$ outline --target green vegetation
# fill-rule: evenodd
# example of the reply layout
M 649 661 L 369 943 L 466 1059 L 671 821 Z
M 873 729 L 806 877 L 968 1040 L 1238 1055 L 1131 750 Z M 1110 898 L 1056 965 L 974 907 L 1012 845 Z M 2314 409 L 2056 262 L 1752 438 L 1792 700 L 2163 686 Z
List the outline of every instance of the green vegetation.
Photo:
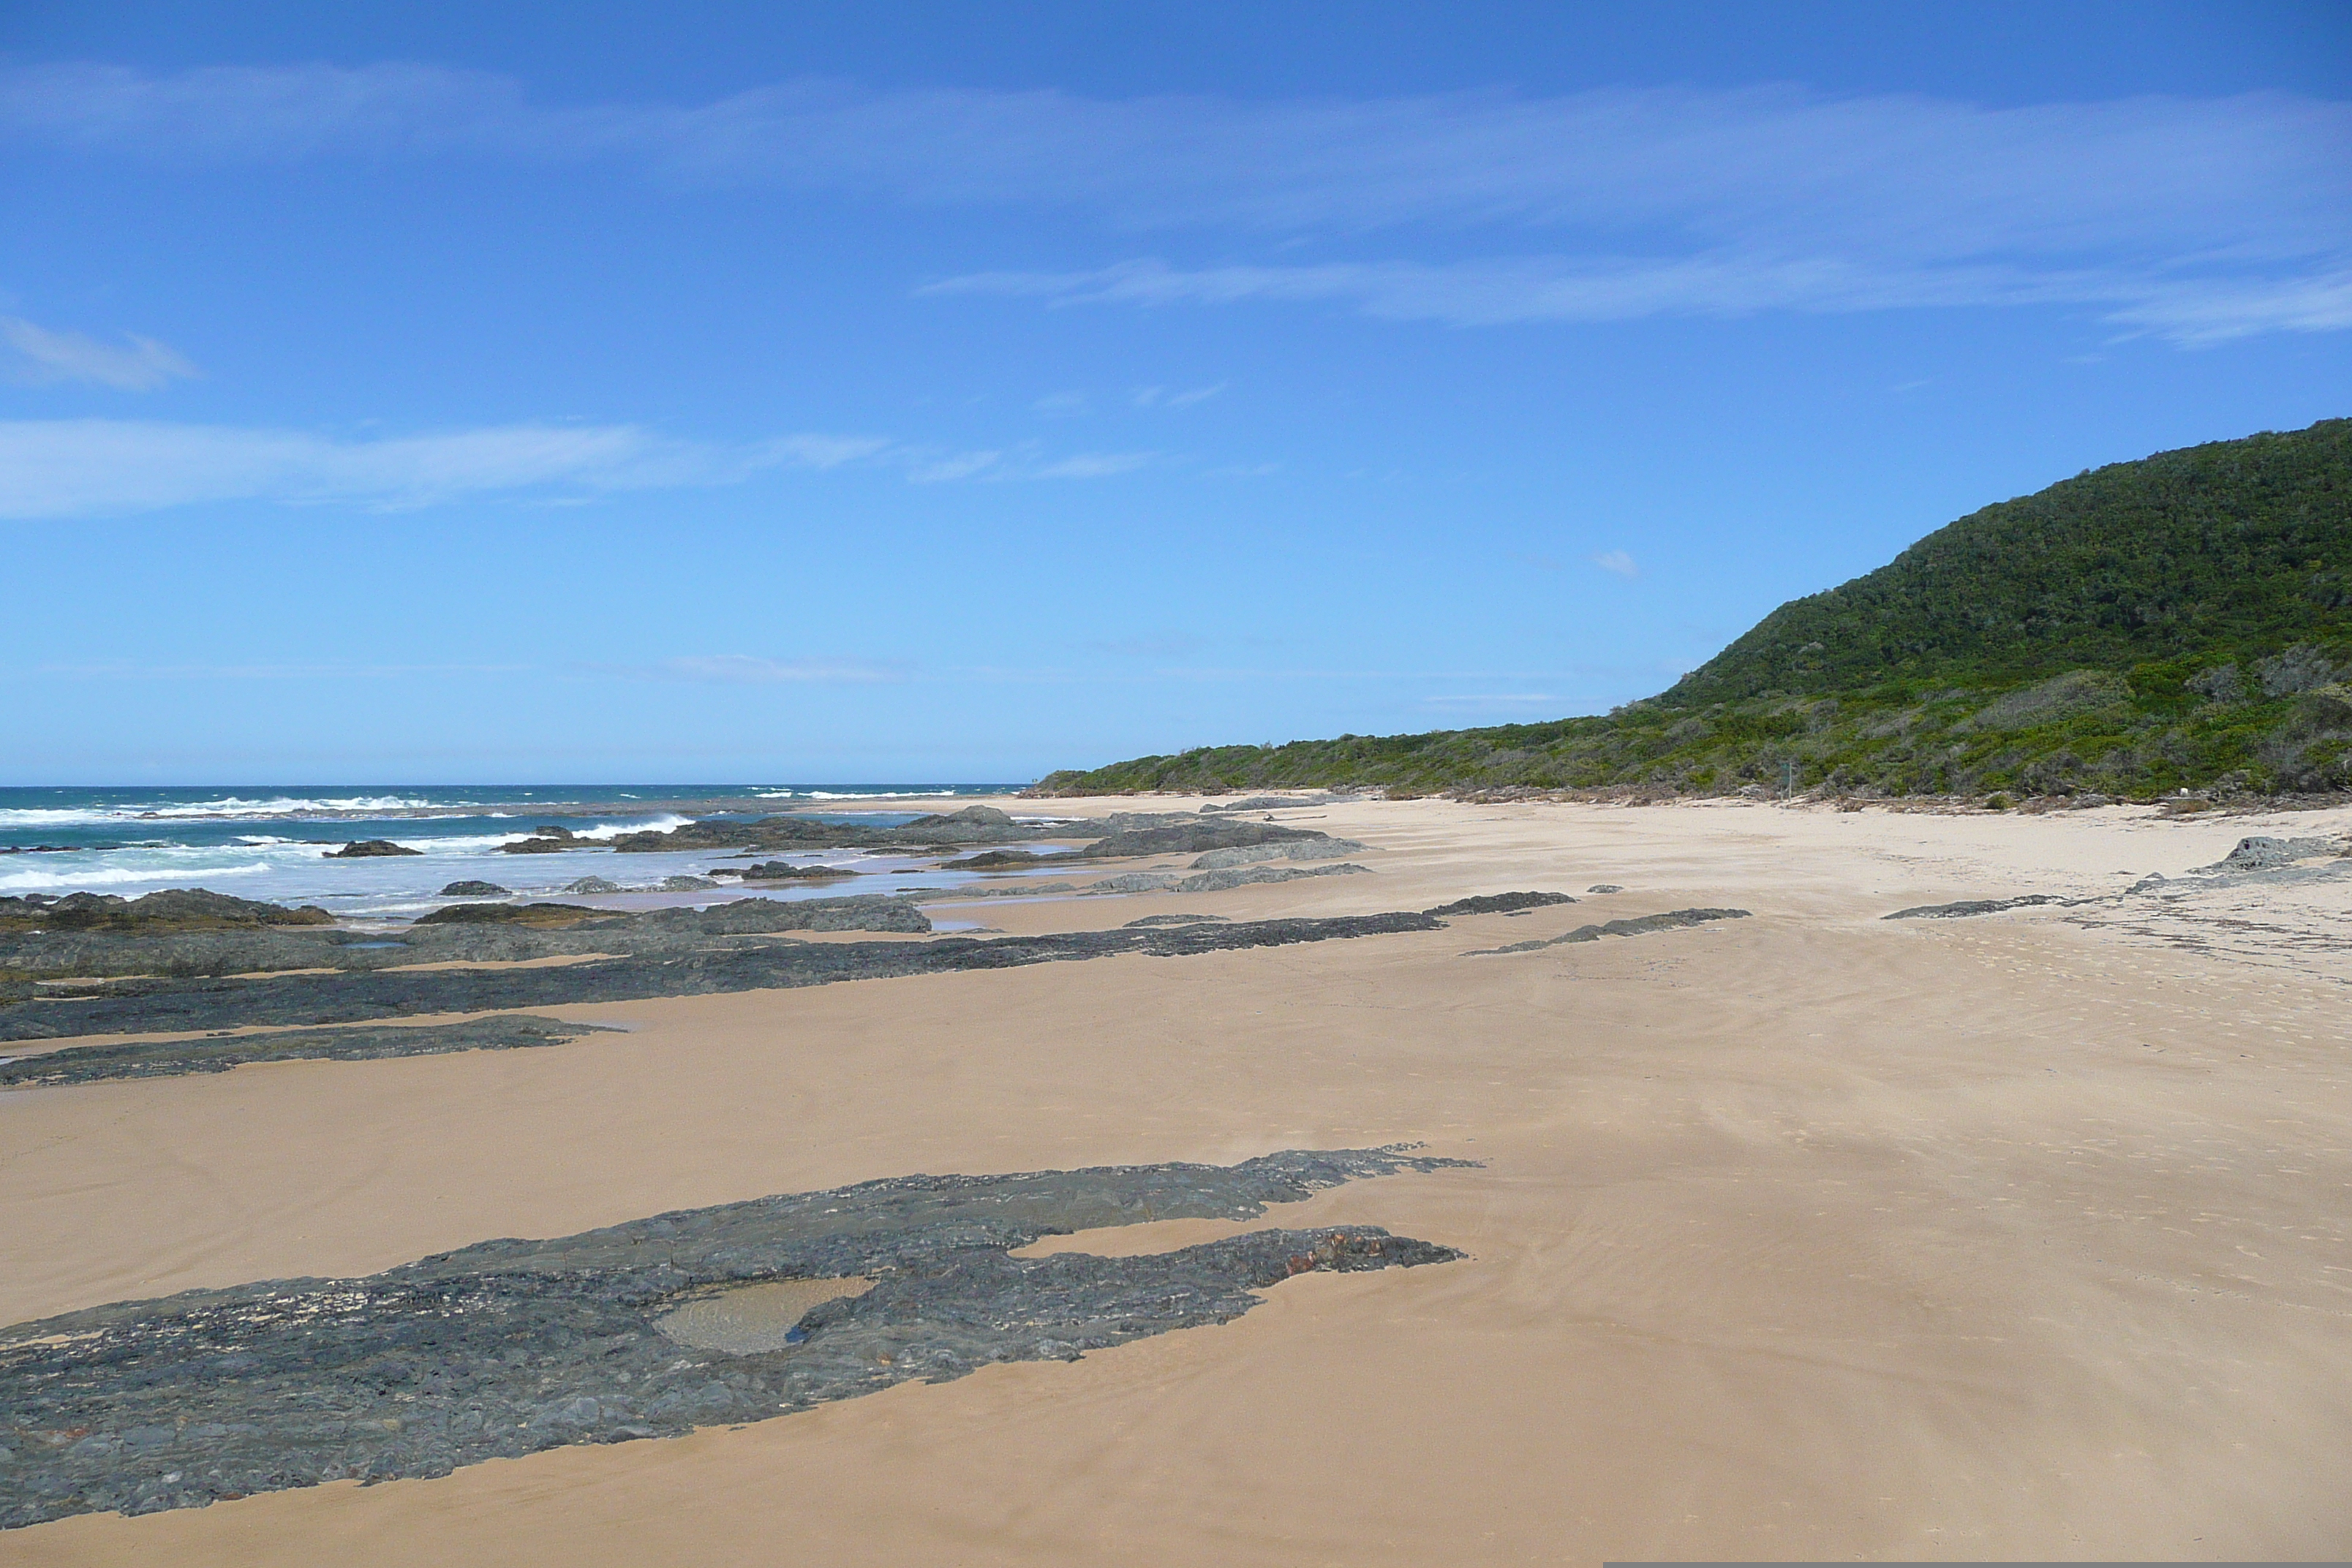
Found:
M 1929 535 L 1875 573 L 1782 606 L 1667 691 L 1601 716 L 1465 731 L 1205 749 L 1050 774 L 1037 787 L 1056 794 L 1381 784 L 1394 790 L 1638 787 L 1706 795 L 1783 784 L 1848 794 L 2153 795 L 2183 789 L 2263 793 L 2326 791 L 2352 784 L 2352 418 L 2201 446 L 2098 469 L 1966 517 Z

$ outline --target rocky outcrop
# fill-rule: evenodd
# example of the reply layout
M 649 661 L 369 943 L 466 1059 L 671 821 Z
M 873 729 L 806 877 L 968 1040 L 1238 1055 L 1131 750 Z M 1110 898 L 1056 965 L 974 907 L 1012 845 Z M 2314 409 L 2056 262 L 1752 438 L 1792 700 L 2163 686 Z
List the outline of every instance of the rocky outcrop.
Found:
M 601 877 L 589 876 L 577 879 L 564 886 L 562 891 L 577 895 L 595 895 L 619 893 L 623 890 L 620 884 Z
M 1461 916 L 1495 913 L 1516 913 L 1536 909 L 1570 904 L 1579 901 L 1573 897 L 1563 893 L 1528 891 L 1465 898 L 1434 908 L 1428 912 L 1440 916 Z
M 906 824 L 901 831 L 934 835 L 943 830 L 959 833 L 968 829 L 992 835 L 1018 826 L 1013 818 L 1001 809 L 975 805 L 948 815 L 926 815 Z
M 1129 827 L 1114 831 L 1079 853 L 1093 859 L 1178 853 L 1186 854 L 1278 842 L 1327 839 L 1328 836 L 1316 831 L 1286 827 L 1272 824 L 1238 821 L 1213 821 L 1191 817 L 1154 826 Z
M 891 898 L 788 901 L 748 898 L 706 910 L 673 909 L 583 922 L 572 930 L 530 930 L 510 926 L 410 926 L 399 946 L 356 953 L 321 942 L 308 950 L 313 964 L 341 963 L 343 972 L 226 978 L 157 975 L 148 953 L 117 960 L 151 965 L 113 971 L 132 977 L 85 987 L 48 986 L 42 1000 L 0 1003 L 0 1040 L 331 1024 L 432 1015 L 462 1015 L 659 997 L 793 988 L 845 981 L 988 970 L 1126 955 L 1170 957 L 1443 929 L 1433 916 L 1407 912 L 1256 921 L 1157 931 L 1089 931 L 1013 937 L 825 942 L 722 940 L 795 930 L 925 931 L 929 923 L 911 903 Z M 557 954 L 622 953 L 558 966 L 423 967 L 457 954 L 473 960 Z M 245 976 L 262 967 L 247 948 L 226 973 Z
M 1958 919 L 2000 912 L 2013 909 L 2050 905 L 2066 905 L 2091 900 L 2070 900 L 2060 896 L 2036 894 L 1997 900 L 1970 900 L 1903 909 L 1880 918 L 1886 920 L 1937 919 Z
M 457 924 L 511 924 L 550 929 L 565 929 L 590 921 L 608 921 L 624 918 L 610 911 L 583 906 L 549 902 L 536 902 L 521 905 L 500 903 L 460 903 L 449 905 L 418 917 L 413 924 L 418 926 Z
M 322 858 L 347 858 L 421 856 L 423 851 L 406 847 L 386 839 L 372 839 L 348 843 L 339 849 L 325 852 Z
M 114 895 L 79 892 L 58 898 L 35 897 L 0 899 L 0 931 L 96 932 L 134 934 L 250 930 L 255 928 L 332 925 L 335 917 L 315 905 L 293 908 L 198 889 L 164 889 L 131 900 Z
M 509 1014 L 440 1026 L 375 1026 L 275 1032 L 189 1040 L 75 1047 L 0 1061 L 0 1089 L 46 1088 L 111 1079 L 218 1072 L 250 1063 L 299 1059 L 362 1060 L 485 1049 L 520 1048 L 560 1044 L 604 1030 L 601 1026 L 571 1024 L 529 1015 Z
M 572 829 L 559 825 L 546 825 L 533 828 L 529 837 L 499 846 L 500 852 L 517 855 L 550 853 L 593 847 L 594 841 L 580 839 Z
M 452 881 L 440 889 L 438 897 L 476 899 L 510 897 L 512 890 L 490 882 L 475 879 Z
M 1734 909 L 1694 908 L 1580 927 L 1556 937 L 1509 944 L 1493 949 L 1476 950 L 1465 956 L 1513 954 L 1568 944 L 1595 942 L 1606 937 L 1625 937 L 1694 926 L 1717 921 L 1750 918 L 1750 911 Z
M 828 865 L 796 865 L 782 861 L 756 863 L 743 868 L 740 874 L 745 881 L 815 881 L 833 880 L 857 877 L 860 873 L 850 868 Z
M 1340 858 L 1364 850 L 1369 847 L 1358 841 L 1318 837 L 1306 839 L 1294 839 L 1211 850 L 1190 863 L 1194 870 L 1213 870 L 1281 859 L 1306 861 Z
M 925 933 L 929 921 L 908 900 L 868 896 L 783 901 L 753 898 L 703 910 L 676 909 L 636 913 L 585 909 L 549 924 L 545 916 L 515 920 L 462 915 L 378 932 L 334 927 L 322 913 L 316 928 L 254 927 L 48 930 L 39 923 L 0 929 L 0 977 L 12 973 L 46 977 L 160 976 L 169 983 L 209 976 L 308 969 L 361 972 L 425 963 L 508 963 L 560 956 L 621 953 L 688 960 L 722 937 L 808 930 Z M 513 906 L 460 905 L 456 908 L 509 908 Z
M 1356 803 L 1365 797 L 1349 795 L 1334 795 L 1326 793 L 1301 796 L 1255 795 L 1232 800 L 1214 800 L 1204 803 L 1200 809 L 1203 814 L 1255 811 Z
M 2229 855 L 2217 863 L 2195 868 L 2196 873 L 2231 873 L 2275 869 L 2308 860 L 2352 854 L 2352 844 L 2333 838 L 2315 837 L 2284 838 L 2263 836 L 2242 837 Z
M 1279 1152 L 1229 1167 L 1168 1164 L 987 1176 L 913 1176 L 667 1214 L 566 1237 L 486 1242 L 360 1279 L 275 1280 L 104 1306 L 0 1331 L 0 1528 L 103 1510 L 140 1514 L 332 1480 L 442 1476 L 458 1467 L 570 1445 L 680 1436 L 699 1426 L 767 1419 L 916 1380 L 947 1382 L 996 1363 L 1077 1360 L 1087 1352 L 1241 1316 L 1294 1275 L 1444 1263 L 1460 1253 L 1368 1226 L 1255 1231 L 1162 1255 L 1013 1257 L 1041 1237 L 1161 1218 L 1247 1219 L 1351 1181 L 1464 1164 L 1376 1149 Z M 716 1295 L 806 1281 L 767 1336 L 734 1350 L 703 1348 L 680 1321 Z
M 938 870 L 1006 870 L 1037 868 L 1066 858 L 1019 850 L 994 850 L 941 862 Z
M 927 816 L 896 827 L 829 823 L 793 815 L 776 815 L 746 821 L 709 817 L 667 831 L 622 834 L 611 842 L 615 850 L 626 853 L 734 850 L 756 853 L 828 848 L 912 848 L 997 843 L 1013 840 L 1094 836 L 1097 830 L 1086 824 L 1021 824 L 995 807 L 971 806 L 953 814 Z

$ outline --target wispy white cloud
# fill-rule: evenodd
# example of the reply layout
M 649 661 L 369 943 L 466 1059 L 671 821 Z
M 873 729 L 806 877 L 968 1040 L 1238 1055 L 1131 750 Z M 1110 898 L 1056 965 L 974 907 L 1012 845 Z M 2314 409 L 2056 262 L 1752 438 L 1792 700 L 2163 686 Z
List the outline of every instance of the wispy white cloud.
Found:
M 1392 99 L 1249 101 L 1176 95 L 1108 101 L 1051 91 L 865 90 L 837 82 L 789 82 L 702 104 L 535 105 L 511 79 L 422 66 L 213 68 L 164 76 L 69 63 L 0 71 L 0 136 L 16 144 L 180 162 L 453 155 L 622 163 L 667 181 L 845 192 L 904 202 L 1051 206 L 1089 213 L 1114 229 L 1223 227 L 1360 249 L 1367 235 L 1486 231 L 1491 259 L 1344 257 L 1321 266 L 1118 268 L 1026 281 L 1031 293 L 1130 300 L 1325 300 L 1392 318 L 1462 322 L 1609 320 L 1659 313 L 2055 303 L 2088 306 L 2121 326 L 2198 342 L 2259 331 L 2336 330 L 2352 314 L 2352 105 L 2276 93 L 1990 108 L 1916 95 L 1828 96 L 1790 87 L 1609 89 L 1536 99 L 1497 90 Z M 951 284 L 1005 289 L 1002 274 Z
M 1193 634 L 1170 632 L 1161 635 L 1117 639 L 1101 639 L 1085 644 L 1091 650 L 1131 658 L 1181 658 L 1204 651 L 1210 645 L 1208 639 Z
M 768 685 L 772 684 L 865 684 L 905 679 L 905 672 L 900 667 L 851 659 L 781 660 L 747 655 L 680 656 L 625 672 L 652 679 L 703 683 Z
M 1000 471 L 1005 454 L 1000 450 L 972 450 L 932 458 L 916 458 L 909 464 L 907 476 L 912 482 L 928 484 L 957 481 L 984 477 L 995 477 Z
M 0 317 L 0 338 L 16 354 L 10 368 L 16 379 L 31 383 L 81 382 L 128 391 L 152 391 L 174 379 L 195 377 L 200 372 L 180 353 L 154 339 L 125 333 L 123 347 L 104 342 L 79 332 L 47 329 L 18 317 Z
M 473 496 L 534 493 L 581 494 L 737 482 L 761 469 L 789 467 L 824 468 L 884 452 L 888 443 L 871 437 L 802 434 L 734 447 L 674 439 L 634 426 L 507 426 L 403 437 L 353 440 L 296 431 L 112 420 L 0 421 L 0 517 L 31 519 L 129 513 L 203 502 L 254 500 L 292 504 L 342 503 L 385 509 L 419 507 Z
M 1633 557 L 1625 551 L 1619 549 L 1598 553 L 1591 557 L 1592 564 L 1613 574 L 1629 579 L 1639 576 L 1638 567 Z
M 1192 406 L 1216 396 L 1225 389 L 1227 383 L 1219 383 L 1215 384 L 1171 393 L 1166 387 L 1155 385 L 1136 388 L 1130 395 L 1130 402 L 1139 408 L 1180 409 Z
M 1139 469 L 1159 460 L 1157 452 L 1077 453 L 1059 458 L 1046 458 L 1034 442 L 1009 448 L 940 453 L 909 447 L 894 454 L 906 463 L 908 478 L 913 482 L 927 484 L 968 481 L 1004 482 L 1030 480 L 1084 479 L 1113 477 Z
M 1027 477 L 1042 479 L 1108 478 L 1131 472 L 1152 464 L 1158 455 L 1150 452 L 1121 452 L 1118 453 L 1083 453 L 1045 463 L 1029 471 Z
M 2184 343 L 2206 343 L 2272 331 L 2326 331 L 2352 326 L 2352 271 L 2292 280 L 2150 276 L 2119 269 L 2031 270 L 2016 267 L 1955 267 L 1721 252 L 1665 261 L 1633 258 L 1520 257 L 1436 264 L 1396 261 L 1180 268 L 1156 258 L 1139 258 L 1086 272 L 981 272 L 922 285 L 918 294 L 982 294 L 1042 298 L 1055 304 L 1229 304 L 1253 300 L 1340 304 L 1375 318 L 1475 327 L 1523 322 L 1594 322 L 1669 314 L 1730 316 L 1771 310 L 1843 312 L 1899 309 L 2052 304 L 2090 306 L 2120 328 L 2151 331 Z

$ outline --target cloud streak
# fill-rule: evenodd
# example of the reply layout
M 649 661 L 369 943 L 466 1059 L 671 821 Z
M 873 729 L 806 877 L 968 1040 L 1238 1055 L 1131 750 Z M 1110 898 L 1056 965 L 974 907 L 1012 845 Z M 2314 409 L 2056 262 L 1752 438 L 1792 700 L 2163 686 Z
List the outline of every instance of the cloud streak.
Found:
M 1222 305 L 1253 301 L 1339 304 L 1377 319 L 1474 327 L 1537 322 L 1603 322 L 1664 315 L 1738 316 L 1772 310 L 1822 313 L 1969 306 L 2072 305 L 2094 307 L 2118 327 L 2151 331 L 2185 343 L 2209 343 L 2270 331 L 2329 331 L 2352 326 L 2352 268 L 2294 279 L 2176 278 L 2099 269 L 2039 272 L 2014 267 L 1949 268 L 1726 253 L 1664 261 L 1633 258 L 1534 257 L 1435 264 L 1391 262 L 1179 268 L 1155 258 L 1135 259 L 1089 272 L 982 272 L 923 285 L 918 295 L 969 294 L 1041 298 L 1054 304 Z
M 342 503 L 396 510 L 486 495 L 572 494 L 734 483 L 765 468 L 826 468 L 884 451 L 887 443 L 868 437 L 799 435 L 731 447 L 669 439 L 634 426 L 508 426 L 395 438 L 347 440 L 295 431 L 111 420 L 0 421 L 0 518 L 43 519 L 131 513 L 205 502 Z
M 1496 90 L 1392 99 L 1245 102 L 1176 95 L 1107 101 L 1053 91 L 865 90 L 838 82 L 793 81 L 702 104 L 538 105 L 509 78 L 424 66 L 213 68 L 159 77 L 104 65 L 61 64 L 0 71 L 0 138 L 24 148 L 180 163 L 451 156 L 622 164 L 664 183 L 844 193 L 900 203 L 1072 209 L 1119 232 L 1213 228 L 1357 252 L 1307 265 L 1183 268 L 1149 261 L 1072 275 L 975 274 L 940 289 L 1133 302 L 1333 301 L 1378 317 L 1461 324 L 1619 320 L 1659 314 L 2053 304 L 2091 307 L 2119 326 L 2201 342 L 2261 331 L 2336 330 L 2352 323 L 2352 105 L 2273 93 L 1990 108 L 1913 95 L 1830 97 L 1790 87 L 1608 89 L 1538 99 Z M 1414 256 L 1362 255 L 1378 235 Z
M 50 330 L 21 318 L 0 317 L 0 339 L 16 354 L 16 378 L 30 383 L 79 382 L 128 391 L 152 391 L 175 379 L 193 378 L 201 373 L 183 356 L 159 341 L 125 333 L 125 347 L 106 343 L 79 332 Z
M 782 660 L 737 654 L 675 657 L 654 665 L 620 671 L 644 678 L 697 683 L 750 685 L 859 684 L 901 680 L 906 673 L 898 667 L 856 660 L 835 659 Z
M 1129 473 L 1156 461 L 1158 454 L 1084 452 L 1051 458 L 1035 447 L 947 453 L 875 437 L 803 433 L 734 444 L 684 440 L 630 426 L 582 426 L 520 424 L 398 437 L 348 439 L 291 430 L 89 419 L 0 422 L 0 519 L 34 520 L 129 514 L 202 503 L 339 504 L 396 511 L 478 498 L 577 500 L 625 491 L 731 485 L 773 470 L 830 470 L 854 465 L 896 468 L 911 482 L 1090 479 Z

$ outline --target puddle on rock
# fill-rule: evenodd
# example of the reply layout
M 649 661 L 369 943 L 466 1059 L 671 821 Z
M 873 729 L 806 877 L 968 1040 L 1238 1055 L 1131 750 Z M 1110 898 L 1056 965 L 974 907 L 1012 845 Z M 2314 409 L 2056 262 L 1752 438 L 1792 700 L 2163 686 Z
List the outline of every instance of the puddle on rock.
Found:
M 796 1325 L 809 1310 L 829 1301 L 863 1295 L 874 1282 L 860 1276 L 831 1279 L 775 1280 L 736 1287 L 688 1301 L 656 1320 L 656 1326 L 669 1338 L 692 1348 L 743 1354 L 779 1351 L 800 1342 Z

